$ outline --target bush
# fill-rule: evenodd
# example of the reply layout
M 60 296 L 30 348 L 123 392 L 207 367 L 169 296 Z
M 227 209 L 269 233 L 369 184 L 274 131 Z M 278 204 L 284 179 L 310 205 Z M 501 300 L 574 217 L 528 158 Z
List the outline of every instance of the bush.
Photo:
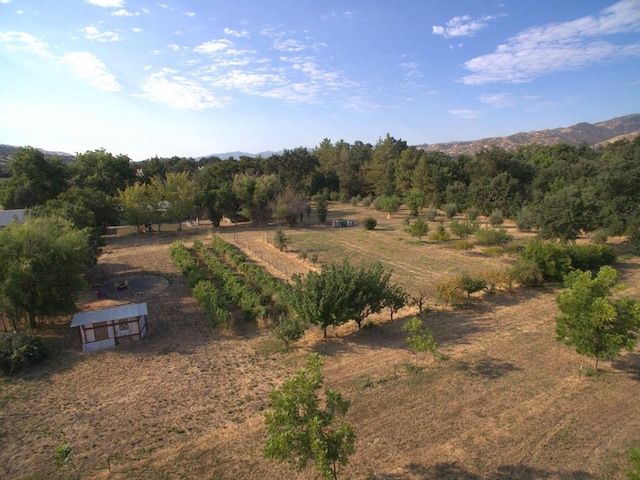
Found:
M 606 244 L 608 240 L 608 234 L 606 230 L 602 229 L 598 229 L 592 233 L 590 239 L 591 243 L 596 244 Z
M 361 195 L 356 195 L 358 196 L 353 196 L 351 199 L 351 205 L 353 206 L 357 206 L 362 200 L 363 199 L 359 196 Z
M 431 222 L 435 221 L 436 218 L 438 213 L 436 209 L 432 208 L 426 211 L 425 218 L 426 220 Z
M 362 224 L 364 229 L 367 230 L 371 230 L 375 229 L 377 225 L 377 221 L 372 217 L 368 217 L 363 220 Z
M 480 213 L 479 209 L 475 207 L 469 207 L 465 212 L 467 216 L 467 220 L 471 222 L 475 222 L 477 219 Z
M 479 229 L 478 223 L 473 221 L 465 220 L 461 222 L 455 220 L 450 223 L 449 229 L 451 233 L 459 237 L 460 239 L 465 240 Z
M 439 299 L 445 302 L 445 304 L 455 306 L 464 304 L 464 297 L 461 282 L 461 277 L 456 277 L 438 283 L 434 286 Z
M 519 213 L 516 218 L 516 224 L 518 229 L 522 232 L 528 232 L 532 230 L 536 225 L 535 212 L 529 207 L 524 206 Z
M 530 287 L 541 286 L 544 281 L 543 273 L 539 267 L 534 261 L 523 259 L 518 259 L 508 272 L 511 278 L 523 286 Z
M 469 250 L 474 248 L 474 247 L 473 243 L 472 243 L 467 240 L 458 240 L 452 243 L 452 245 L 454 249 L 459 250 Z
M 449 203 L 445 205 L 444 205 L 443 209 L 445 213 L 445 215 L 449 218 L 453 218 L 456 214 L 458 212 L 458 208 L 456 204 L 454 203 Z
M 502 225 L 504 222 L 504 216 L 502 210 L 496 209 L 491 212 L 491 213 L 489 217 L 489 221 L 492 226 Z
M 467 294 L 467 298 L 469 299 L 472 293 L 478 292 L 486 288 L 487 284 L 484 278 L 471 276 L 468 272 L 464 272 L 460 279 L 460 283 L 461 287 Z
M 373 202 L 373 197 L 370 195 L 369 195 L 362 200 L 362 206 L 365 207 L 370 207 Z
M 533 241 L 528 244 L 522 253 L 521 257 L 536 264 L 546 280 L 562 281 L 567 274 L 573 270 L 594 271 L 605 265 L 609 265 L 615 262 L 616 258 L 613 248 L 607 245 L 574 245 L 560 244 L 538 241 Z
M 476 240 L 478 244 L 483 245 L 494 246 L 501 245 L 505 245 L 513 240 L 513 236 L 507 233 L 505 228 L 501 228 L 497 229 L 489 228 L 479 228 L 475 233 Z
M 436 229 L 436 230 L 432 232 L 429 236 L 429 240 L 430 239 L 434 241 L 441 242 L 447 241 L 451 238 L 449 234 L 445 229 L 444 225 L 441 222 Z
M 44 360 L 48 355 L 48 350 L 40 337 L 35 337 L 28 331 L 13 332 L 5 333 L 0 336 L 0 371 L 6 375 L 11 375 L 15 372 L 21 369 Z

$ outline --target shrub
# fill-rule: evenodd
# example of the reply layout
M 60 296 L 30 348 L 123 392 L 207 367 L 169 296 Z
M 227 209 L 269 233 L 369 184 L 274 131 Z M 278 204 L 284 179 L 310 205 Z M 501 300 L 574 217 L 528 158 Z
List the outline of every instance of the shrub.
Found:
M 474 233 L 479 229 L 478 223 L 467 220 L 460 222 L 455 220 L 450 223 L 449 229 L 451 233 L 457 236 L 461 239 L 464 240 Z
M 375 218 L 371 217 L 368 217 L 363 220 L 362 224 L 364 229 L 367 230 L 372 230 L 376 228 L 377 224 L 377 222 Z
M 502 210 L 498 209 L 494 209 L 491 213 L 489 217 L 489 221 L 492 226 L 502 225 L 504 222 L 504 216 Z
M 528 232 L 532 230 L 536 226 L 536 222 L 535 213 L 530 207 L 524 206 L 519 213 L 516 218 L 516 224 L 518 229 L 523 232 Z
M 435 288 L 438 298 L 448 305 L 458 306 L 464 303 L 464 299 L 463 290 L 461 282 L 461 277 L 458 276 L 435 284 Z
M 475 222 L 477 219 L 480 213 L 479 209 L 475 207 L 469 207 L 465 212 L 467 216 L 467 220 L 471 222 Z
M 443 206 L 443 211 L 444 209 L 445 215 L 449 218 L 453 218 L 456 214 L 458 212 L 458 208 L 456 204 L 454 203 L 448 203 Z
M 591 243 L 596 244 L 606 244 L 608 240 L 608 234 L 606 230 L 602 229 L 598 229 L 592 233 L 590 239 Z
M 443 242 L 449 240 L 450 236 L 448 232 L 445 229 L 444 225 L 441 222 L 436 229 L 436 230 L 432 232 L 429 236 L 429 239 L 434 240 L 432 241 Z
M 561 281 L 570 272 L 576 269 L 585 271 L 589 270 L 594 271 L 605 265 L 609 265 L 615 262 L 616 258 L 613 248 L 607 245 L 574 245 L 560 244 L 538 241 L 532 241 L 525 248 L 521 255 L 523 259 L 533 262 L 537 265 L 545 280 Z
M 353 206 L 357 206 L 362 200 L 363 199 L 359 196 L 361 195 L 356 195 L 358 196 L 353 196 L 351 199 L 351 205 Z
M 458 240 L 452 243 L 452 245 L 454 249 L 459 250 L 469 250 L 474 248 L 474 247 L 473 243 L 472 243 L 467 240 Z
M 501 228 L 497 229 L 493 228 L 479 228 L 475 233 L 476 240 L 478 244 L 483 245 L 495 246 L 498 245 L 505 245 L 513 240 L 513 236 L 507 233 L 505 228 Z
M 437 214 L 438 213 L 436 209 L 432 208 L 430 209 L 428 209 L 425 214 L 425 218 L 426 220 L 432 222 L 436 220 Z
M 489 270 L 482 272 L 481 276 L 485 280 L 487 293 L 494 294 L 500 287 L 504 287 L 507 291 L 512 289 L 512 278 L 507 268 L 503 270 Z
M 299 319 L 291 317 L 281 317 L 278 323 L 271 328 L 271 331 L 274 336 L 284 343 L 286 349 L 288 350 L 290 343 L 297 341 L 305 334 L 306 326 Z
M 544 281 L 543 273 L 539 267 L 534 261 L 523 259 L 518 259 L 508 272 L 511 278 L 523 286 L 530 287 L 541 286 Z
M 373 202 L 373 197 L 370 195 L 369 195 L 362 200 L 362 206 L 365 207 L 370 207 Z
M 30 365 L 37 363 L 45 359 L 48 355 L 48 350 L 40 337 L 35 337 L 28 331 L 13 332 L 3 333 L 0 337 L 0 371 L 6 375 L 11 375 L 15 372 Z
M 467 293 L 467 298 L 470 298 L 471 294 L 478 292 L 486 288 L 487 284 L 484 278 L 471 276 L 468 272 L 464 272 L 460 278 L 460 285 L 463 290 Z
M 278 227 L 275 231 L 273 237 L 273 244 L 279 251 L 283 251 L 287 246 L 290 242 L 289 238 L 286 235 L 281 228 Z

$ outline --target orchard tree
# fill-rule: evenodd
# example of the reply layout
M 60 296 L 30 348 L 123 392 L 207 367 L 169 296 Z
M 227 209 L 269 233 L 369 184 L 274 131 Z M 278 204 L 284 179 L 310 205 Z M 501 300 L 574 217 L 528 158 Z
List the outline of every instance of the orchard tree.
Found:
M 181 223 L 193 210 L 195 203 L 195 182 L 189 178 L 189 172 L 180 172 L 176 173 L 167 173 L 165 180 L 155 176 L 151 182 L 152 196 L 159 206 L 161 203 L 165 206 L 163 215 L 166 222 L 178 222 L 178 230 L 181 230 Z
M 0 302 L 15 318 L 26 318 L 30 328 L 37 328 L 39 319 L 74 313 L 77 296 L 85 284 L 82 275 L 93 262 L 93 257 L 88 238 L 88 233 L 74 228 L 70 222 L 57 217 L 28 218 L 24 223 L 12 223 L 0 231 Z
M 325 479 L 337 479 L 338 468 L 346 466 L 349 456 L 354 452 L 355 434 L 351 426 L 342 420 L 350 406 L 350 402 L 344 399 L 338 391 L 327 389 L 324 393 L 324 407 L 321 403 L 319 393 L 324 381 L 321 371 L 322 357 L 317 353 L 313 353 L 308 356 L 306 369 L 300 369 L 279 388 L 273 389 L 269 394 L 271 409 L 265 414 L 265 423 L 268 436 L 263 453 L 266 458 L 287 462 L 299 471 L 304 469 L 309 461 L 313 461 L 316 469 Z
M 627 297 L 612 299 L 611 289 L 616 286 L 617 271 L 609 266 L 602 266 L 594 279 L 590 271 L 575 270 L 567 275 L 565 282 L 567 289 L 558 295 L 556 299 L 561 313 L 556 319 L 556 329 L 557 339 L 575 348 L 577 352 L 595 359 L 595 368 L 597 369 L 599 359 L 618 355 L 622 349 L 630 351 L 635 347 L 640 326 L 640 301 Z
M 431 330 L 423 326 L 423 321 L 416 317 L 413 317 L 403 325 L 402 330 L 407 333 L 406 341 L 410 348 L 417 354 L 425 352 L 431 352 L 435 359 L 437 352 L 437 344 L 433 337 Z
M 417 237 L 421 243 L 423 237 L 427 235 L 429 231 L 429 224 L 424 220 L 419 218 L 409 224 L 405 229 L 406 232 L 413 237 Z
M 122 214 L 124 219 L 131 225 L 135 225 L 139 233 L 141 226 L 150 221 L 154 221 L 159 218 L 158 205 L 157 199 L 155 199 L 150 186 L 142 183 L 138 183 L 130 186 L 123 190 L 119 191 L 118 198 L 122 207 Z

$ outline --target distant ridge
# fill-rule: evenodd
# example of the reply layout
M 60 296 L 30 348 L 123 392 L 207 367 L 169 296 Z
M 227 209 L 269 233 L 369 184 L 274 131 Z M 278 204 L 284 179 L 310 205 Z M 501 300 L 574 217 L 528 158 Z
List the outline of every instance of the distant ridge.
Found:
M 278 152 L 268 151 L 261 152 L 256 154 L 239 151 L 234 151 L 236 152 L 216 153 L 198 157 L 196 157 L 197 162 L 198 161 L 205 158 L 209 158 L 216 157 L 222 160 L 226 160 L 230 158 L 239 159 L 242 157 L 256 158 L 258 157 L 267 158 L 271 156 L 281 154 L 282 151 Z
M 509 136 L 499 137 L 490 137 L 472 141 L 456 141 L 441 143 L 416 145 L 417 148 L 427 151 L 440 151 L 448 155 L 454 156 L 464 154 L 472 155 L 484 149 L 495 146 L 509 150 L 513 150 L 522 145 L 531 144 L 551 145 L 561 143 L 575 145 L 586 144 L 590 146 L 598 146 L 615 141 L 640 135 L 640 114 L 631 114 L 592 124 L 583 122 L 568 127 L 517 133 Z M 217 153 L 196 157 L 198 161 L 205 158 L 217 157 L 224 161 L 230 158 L 239 159 L 243 157 L 255 158 L 257 157 L 268 158 L 273 155 L 279 155 L 283 152 L 266 151 L 255 154 L 239 151 L 233 152 Z M 0 144 L 0 170 L 5 167 L 7 161 L 19 147 L 4 144 Z M 57 152 L 49 151 L 39 148 L 46 156 L 58 156 L 66 163 L 74 161 L 75 155 L 63 152 Z
M 530 144 L 551 145 L 562 143 L 574 145 L 586 144 L 590 146 L 594 146 L 624 138 L 630 138 L 640 134 L 640 114 L 630 114 L 593 124 L 582 122 L 569 127 L 517 133 L 513 135 L 502 137 L 492 137 L 471 141 L 457 141 L 442 143 L 417 145 L 417 148 L 427 151 L 440 151 L 452 156 L 466 154 L 472 155 L 486 148 L 499 147 L 508 150 L 513 150 L 522 145 Z

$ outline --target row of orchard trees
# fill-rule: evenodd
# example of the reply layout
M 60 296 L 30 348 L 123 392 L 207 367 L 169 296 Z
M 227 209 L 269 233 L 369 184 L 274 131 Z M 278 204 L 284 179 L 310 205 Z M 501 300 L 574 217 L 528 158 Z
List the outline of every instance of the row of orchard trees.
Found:
M 102 149 L 77 155 L 75 163 L 65 164 L 32 148 L 21 148 L 9 164 L 11 178 L 0 186 L 0 204 L 5 208 L 21 208 L 47 205 L 70 216 L 89 218 L 94 215 L 96 224 L 106 224 L 132 216 L 149 216 L 149 210 L 162 221 L 171 222 L 194 210 L 217 224 L 223 216 L 232 217 L 238 211 L 256 224 L 266 222 L 274 215 L 292 224 L 304 209 L 309 198 L 321 191 L 346 201 L 354 198 L 377 197 L 382 205 L 406 204 L 416 216 L 426 207 L 441 208 L 446 205 L 460 211 L 475 209 L 485 215 L 498 211 L 517 222 L 524 229 L 537 228 L 543 237 L 571 242 L 581 233 L 603 230 L 610 234 L 626 234 L 640 240 L 640 191 L 636 187 L 640 181 L 640 138 L 615 143 L 599 148 L 563 144 L 552 146 L 529 145 L 510 151 L 491 147 L 472 156 L 451 157 L 440 152 L 426 152 L 387 135 L 374 144 L 323 141 L 314 149 L 298 148 L 263 158 L 218 159 L 154 158 L 135 164 L 125 155 L 115 156 Z M 129 187 L 139 189 L 122 196 Z

